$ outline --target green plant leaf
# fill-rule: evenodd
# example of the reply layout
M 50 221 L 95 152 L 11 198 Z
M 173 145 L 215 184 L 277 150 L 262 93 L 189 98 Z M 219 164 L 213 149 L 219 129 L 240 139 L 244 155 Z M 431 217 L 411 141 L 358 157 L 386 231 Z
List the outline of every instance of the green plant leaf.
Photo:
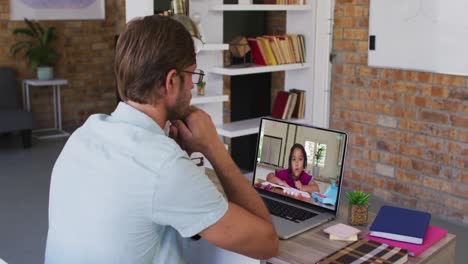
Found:
M 34 71 L 39 66 L 45 65 L 50 66 L 57 62 L 59 55 L 57 51 L 52 47 L 50 45 L 51 41 L 56 38 L 55 27 L 43 27 L 36 21 L 32 21 L 25 18 L 25 22 L 29 28 L 19 28 L 14 30 L 12 34 L 22 34 L 31 37 L 29 41 L 21 40 L 11 46 L 10 51 L 15 55 L 24 52 L 25 57 L 26 57 Z
M 10 51 L 13 55 L 17 55 L 20 52 L 24 50 L 28 50 L 32 45 L 32 43 L 27 41 L 21 41 L 16 43 L 11 46 Z
M 29 36 L 34 37 L 34 34 L 30 29 L 26 28 L 17 28 L 19 29 L 14 29 L 13 32 L 14 35 L 21 34 Z
M 26 18 L 24 18 L 25 23 L 27 24 L 33 34 L 33 36 L 40 38 L 38 37 L 40 37 L 38 32 L 34 24 L 34 23 L 38 23 L 37 22 L 31 21 Z

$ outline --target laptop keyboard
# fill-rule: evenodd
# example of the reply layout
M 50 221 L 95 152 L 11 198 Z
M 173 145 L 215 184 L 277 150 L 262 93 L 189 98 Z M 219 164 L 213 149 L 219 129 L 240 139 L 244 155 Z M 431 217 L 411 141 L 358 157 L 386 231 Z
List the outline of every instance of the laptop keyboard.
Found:
M 278 202 L 274 200 L 268 199 L 263 198 L 263 200 L 271 214 L 297 223 L 309 219 L 317 215 L 317 214 L 308 211 L 292 206 L 282 203 Z

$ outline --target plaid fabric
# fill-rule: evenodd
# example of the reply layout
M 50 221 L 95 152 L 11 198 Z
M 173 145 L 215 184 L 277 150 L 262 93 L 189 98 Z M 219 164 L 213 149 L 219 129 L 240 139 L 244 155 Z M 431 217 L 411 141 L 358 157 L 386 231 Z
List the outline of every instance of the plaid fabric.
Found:
M 362 264 L 376 263 L 387 264 L 400 264 L 405 263 L 408 259 L 408 251 L 397 247 L 393 247 L 388 245 L 365 239 L 361 239 L 325 257 L 316 263 L 325 264 Z

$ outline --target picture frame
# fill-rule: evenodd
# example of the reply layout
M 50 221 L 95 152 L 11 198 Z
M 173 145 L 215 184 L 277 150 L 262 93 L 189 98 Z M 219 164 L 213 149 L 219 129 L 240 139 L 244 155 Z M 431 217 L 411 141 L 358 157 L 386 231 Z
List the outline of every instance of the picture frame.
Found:
M 10 0 L 10 20 L 23 20 L 26 18 L 33 20 L 105 20 L 105 0 Z

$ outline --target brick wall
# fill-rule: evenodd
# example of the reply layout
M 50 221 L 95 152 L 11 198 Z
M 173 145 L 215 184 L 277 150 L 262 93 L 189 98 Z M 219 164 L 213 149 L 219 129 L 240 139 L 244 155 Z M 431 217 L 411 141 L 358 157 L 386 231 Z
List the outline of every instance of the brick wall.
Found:
M 336 0 L 334 35 L 334 52 L 337 56 L 333 64 L 330 127 L 348 131 L 350 136 L 344 185 L 349 188 L 362 189 L 372 193 L 380 199 L 395 204 L 425 210 L 453 222 L 468 224 L 468 77 L 423 72 L 366 67 L 367 63 L 369 0 Z
M 55 77 L 68 79 L 70 83 L 67 87 L 62 87 L 62 114 L 63 124 L 65 128 L 73 129 L 82 124 L 90 114 L 98 112 L 110 113 L 116 105 L 115 92 L 115 84 L 113 71 L 114 37 L 125 26 L 125 0 L 106 0 L 106 20 L 39 21 L 44 26 L 53 26 L 57 28 L 58 38 L 55 44 L 61 56 L 59 61 L 55 67 Z M 23 21 L 9 21 L 9 1 L 1 1 L 0 6 L 0 67 L 10 67 L 16 70 L 18 74 L 18 98 L 21 99 L 20 80 L 35 78 L 35 74 L 27 63 L 25 58 L 12 56 L 9 51 L 10 46 L 19 38 L 12 36 L 12 30 L 19 27 L 26 27 Z M 53 126 L 51 98 L 53 93 L 50 88 L 40 88 L 36 87 L 31 90 L 32 111 L 34 112 L 38 127 L 42 128 Z

